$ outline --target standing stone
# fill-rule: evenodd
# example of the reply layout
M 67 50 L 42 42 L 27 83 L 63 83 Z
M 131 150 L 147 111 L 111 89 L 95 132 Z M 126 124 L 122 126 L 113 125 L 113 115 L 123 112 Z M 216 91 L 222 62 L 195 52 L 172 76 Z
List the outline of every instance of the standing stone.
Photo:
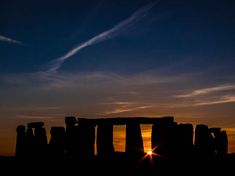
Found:
M 174 129 L 172 133 L 173 138 L 170 140 L 174 142 L 173 143 L 171 146 L 171 156 L 178 158 L 187 158 L 192 157 L 193 151 L 193 128 L 192 124 L 178 124 L 180 125 L 176 125 L 173 129 Z
M 25 136 L 25 149 L 26 157 L 30 157 L 28 158 L 34 157 L 35 145 L 34 137 L 32 128 L 28 128 L 26 131 Z
M 220 152 L 220 145 L 221 147 L 220 140 L 221 128 L 210 128 L 209 131 L 213 137 L 213 154 L 216 158 L 219 154 Z
M 47 144 L 47 139 L 46 132 L 45 128 L 35 128 L 35 132 L 34 136 L 35 140 L 35 145 L 38 146 L 38 150 L 41 152 L 44 152 L 45 148 Z
M 208 126 L 203 124 L 200 124 L 196 126 L 195 133 L 195 148 L 196 156 L 205 158 L 212 157 L 214 155 L 213 146 L 213 137 L 211 133 L 209 131 Z
M 173 141 L 171 141 L 174 130 L 174 128 L 176 124 L 170 119 L 162 119 L 162 121 L 160 121 L 152 126 L 152 135 L 151 133 L 152 148 L 153 152 L 160 155 L 165 158 L 167 158 L 171 155 L 172 151 L 172 145 Z
M 66 142 L 65 135 L 65 129 L 62 127 L 52 127 L 50 132 L 51 136 L 51 138 L 49 143 L 50 153 L 54 158 L 63 157 L 65 152 L 65 146 Z
M 137 159 L 143 156 L 144 155 L 144 151 L 143 140 L 142 138 L 140 124 L 132 123 L 126 125 L 126 146 L 125 150 L 127 155 L 133 159 Z
M 98 124 L 97 131 L 97 154 L 100 159 L 108 159 L 113 157 L 114 155 L 113 137 L 113 126 L 112 124 L 104 123 L 99 125 Z
M 16 147 L 16 154 L 15 152 L 16 157 L 20 157 L 20 158 L 24 157 L 25 153 L 25 126 L 21 125 L 19 125 L 16 130 L 17 132 Z
M 78 153 L 79 141 L 79 133 L 77 125 L 76 127 L 77 122 L 75 117 L 71 116 L 65 118 L 66 128 L 66 150 L 67 156 L 71 157 L 69 158 L 73 158 L 77 157 Z
M 33 123 L 29 123 L 28 126 L 29 129 L 32 129 L 32 132 L 30 132 L 32 136 L 33 143 L 32 150 L 34 157 L 41 158 L 41 157 L 45 157 L 46 155 L 47 140 L 45 128 L 43 128 L 44 123 L 42 122 L 31 122 Z
M 79 144 L 78 151 L 79 158 L 82 160 L 93 160 L 94 158 L 94 154 L 95 136 L 95 126 L 92 124 L 88 124 L 90 123 L 83 122 L 78 125 L 78 132 L 79 136 L 78 140 Z
M 221 131 L 219 139 L 220 142 L 218 155 L 220 157 L 226 157 L 228 152 L 228 139 L 226 131 Z

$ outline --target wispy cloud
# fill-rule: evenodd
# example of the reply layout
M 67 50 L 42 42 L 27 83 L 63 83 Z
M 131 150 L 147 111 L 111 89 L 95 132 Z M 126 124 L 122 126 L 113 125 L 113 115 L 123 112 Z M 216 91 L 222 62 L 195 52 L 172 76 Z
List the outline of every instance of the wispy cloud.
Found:
M 230 83 L 232 84 L 218 85 L 213 87 L 209 87 L 200 89 L 196 89 L 190 92 L 189 92 L 186 90 L 187 93 L 179 95 L 175 95 L 174 97 L 178 99 L 180 98 L 182 102 L 175 106 L 182 107 L 192 107 L 201 106 L 214 105 L 218 104 L 231 103 L 235 102 L 235 95 L 234 97 L 235 91 L 235 84 Z
M 76 54 L 83 49 L 87 47 L 104 41 L 112 38 L 116 36 L 121 32 L 124 30 L 125 30 L 137 22 L 147 14 L 159 1 L 155 1 L 150 3 L 136 11 L 129 17 L 113 27 L 112 28 L 105 31 L 82 43 L 68 51 L 66 54 L 50 62 L 48 72 L 56 72 L 66 60 L 70 58 Z
M 199 96 L 183 98 L 175 97 L 183 89 L 186 95 L 191 92 L 188 90 L 193 90 L 191 86 L 196 81 L 199 85 L 200 81 L 195 75 L 181 74 L 167 75 L 152 71 L 143 73 L 129 74 L 130 75 L 105 72 L 78 72 L 70 73 L 60 72 L 56 74 L 23 74 L 0 76 L 0 95 L 5 106 L 0 106 L 0 110 L 2 117 L 7 116 L 17 119 L 16 115 L 22 115 L 35 116 L 35 120 L 41 116 L 50 119 L 50 117 L 58 118 L 62 118 L 67 115 L 71 115 L 83 117 L 94 117 L 101 116 L 105 117 L 114 116 L 162 116 L 171 115 L 188 118 L 201 117 L 225 118 L 234 124 L 234 119 L 230 119 L 235 113 L 232 109 L 232 103 L 235 103 L 235 91 L 230 89 L 234 83 L 220 84 L 214 87 L 228 87 L 218 89 L 222 91 L 205 91 L 210 93 Z M 27 116 L 20 116 L 28 121 Z M 217 105 L 215 108 L 208 107 L 212 105 Z M 203 89 L 212 88 L 210 85 Z M 14 80 L 21 80 L 15 84 Z
M 116 106 L 117 107 L 112 108 L 114 109 L 103 113 L 101 114 L 103 115 L 109 115 L 118 114 L 126 112 L 135 111 L 143 109 L 151 108 L 153 106 L 151 105 L 145 105 L 133 102 L 112 102 L 114 103 L 110 103 L 112 104 Z
M 12 44 L 23 45 L 25 45 L 23 42 L 16 40 L 10 38 L 2 35 L 0 35 L 0 41 L 5 42 Z
M 175 97 L 180 98 L 185 98 L 194 97 L 196 96 L 208 94 L 221 91 L 231 90 L 235 89 L 235 85 L 221 85 L 213 87 L 199 89 L 195 90 L 192 91 L 192 92 L 180 95 L 176 95 Z
M 223 96 L 225 97 L 220 97 L 216 100 L 203 101 L 198 103 L 193 104 L 193 106 L 198 106 L 209 105 L 220 104 L 227 103 L 231 103 L 235 102 L 235 96 Z

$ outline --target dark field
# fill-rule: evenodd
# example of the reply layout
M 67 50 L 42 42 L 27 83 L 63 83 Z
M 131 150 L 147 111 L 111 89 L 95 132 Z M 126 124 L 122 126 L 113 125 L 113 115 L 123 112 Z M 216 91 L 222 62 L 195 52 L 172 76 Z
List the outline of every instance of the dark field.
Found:
M 121 175 L 142 175 L 146 176 L 161 175 L 230 175 L 234 175 L 235 154 L 230 154 L 226 157 L 222 159 L 210 159 L 202 158 L 200 159 L 196 157 L 184 159 L 182 158 L 172 160 L 164 159 L 157 157 L 150 158 L 149 156 L 144 159 L 138 160 L 131 160 L 122 153 L 117 153 L 116 159 L 102 160 L 95 159 L 91 161 L 80 161 L 76 159 L 61 158 L 53 159 L 28 159 L 20 160 L 14 157 L 0 157 L 1 170 L 4 175 L 8 175 L 12 174 L 17 175 L 63 175 L 61 174 L 70 175 Z

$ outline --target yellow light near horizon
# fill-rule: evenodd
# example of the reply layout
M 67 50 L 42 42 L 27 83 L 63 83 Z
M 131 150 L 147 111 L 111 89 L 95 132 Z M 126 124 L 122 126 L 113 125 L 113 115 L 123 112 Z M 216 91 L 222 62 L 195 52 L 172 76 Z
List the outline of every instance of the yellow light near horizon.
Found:
M 147 154 L 148 155 L 152 155 L 154 153 L 152 151 L 148 151 Z

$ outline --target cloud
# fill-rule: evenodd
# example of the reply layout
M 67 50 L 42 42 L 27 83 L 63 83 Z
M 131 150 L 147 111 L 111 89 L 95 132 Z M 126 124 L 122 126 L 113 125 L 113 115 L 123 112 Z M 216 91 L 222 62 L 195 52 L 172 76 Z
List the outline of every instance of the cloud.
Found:
M 0 106 L 1 118 L 9 117 L 10 118 L 30 120 L 25 118 L 32 116 L 39 119 L 43 117 L 50 119 L 54 118 L 56 119 L 63 118 L 68 115 L 94 118 L 99 117 L 122 116 L 166 116 L 171 115 L 182 118 L 183 117 L 190 119 L 197 117 L 211 117 L 219 119 L 222 118 L 227 118 L 227 121 L 234 123 L 232 118 L 235 114 L 232 103 L 235 101 L 235 93 L 233 90 L 219 91 L 215 91 L 208 94 L 201 94 L 204 96 L 199 96 L 183 98 L 176 97 L 181 90 L 189 94 L 194 82 L 200 85 L 203 85 L 195 74 L 190 75 L 186 74 L 177 74 L 171 75 L 161 74 L 157 71 L 145 72 L 133 74 L 120 74 L 109 72 L 75 72 L 71 73 L 59 72 L 55 74 L 38 73 L 10 75 L 0 76 L 0 95 L 2 102 L 2 106 Z M 220 104 L 215 108 L 207 105 L 215 105 Z M 220 84 L 212 87 L 224 87 Z M 225 84 L 231 86 L 235 84 L 231 82 L 231 84 Z M 212 88 L 211 85 L 203 89 Z M 17 84 L 14 80 L 18 80 Z
M 197 103 L 193 104 L 193 106 L 197 106 L 212 105 L 217 104 L 230 103 L 234 103 L 235 101 L 235 96 L 225 96 L 223 97 L 218 97 L 218 99 L 216 100 L 204 101 Z
M 66 54 L 50 62 L 48 72 L 56 72 L 66 60 L 70 58 L 76 54 L 80 51 L 85 48 L 112 38 L 116 36 L 121 32 L 124 30 L 125 30 L 137 22 L 147 14 L 159 1 L 155 1 L 150 3 L 136 11 L 128 18 L 122 21 L 121 22 L 110 29 L 107 30 L 82 43 L 68 51 Z
M 176 95 L 175 97 L 180 98 L 186 98 L 193 97 L 201 95 L 209 94 L 221 91 L 231 90 L 235 89 L 235 85 L 221 85 L 213 87 L 212 87 L 200 89 L 194 90 L 192 92 L 185 94 L 180 95 Z
M 32 112 L 38 109 L 42 112 L 50 112 L 58 111 L 58 113 L 67 113 L 79 112 L 83 116 L 93 116 L 103 114 L 116 114 L 126 112 L 137 112 L 150 108 L 153 104 L 162 107 L 158 104 L 167 104 L 168 99 L 173 92 L 175 84 L 187 80 L 185 76 L 181 75 L 162 75 L 153 71 L 128 75 L 109 72 L 79 72 L 67 73 L 61 72 L 54 74 L 41 73 L 21 74 L 0 76 L 0 97 L 4 100 L 4 104 L 12 109 L 23 114 L 21 109 L 25 109 L 25 112 Z M 165 85 L 171 87 L 166 90 Z M 86 110 L 90 108 L 90 112 Z M 4 109 L 1 110 L 9 112 Z
M 115 105 L 113 109 L 111 111 L 107 111 L 101 114 L 102 115 L 109 115 L 118 114 L 126 112 L 134 111 L 144 109 L 150 108 L 153 106 L 151 105 L 142 105 L 138 103 L 132 102 L 121 102 L 117 101 L 119 102 L 115 102 L 109 103 Z
M 231 103 L 235 102 L 235 84 L 231 83 L 230 84 L 220 85 L 215 86 L 206 88 L 196 89 L 190 92 L 189 91 L 185 90 L 185 92 L 189 92 L 189 93 L 182 94 L 178 95 L 175 95 L 174 98 L 179 99 L 181 99 L 180 103 L 177 105 L 175 106 L 183 108 L 184 107 L 192 107 L 201 106 L 214 105 L 218 104 Z
M 23 42 L 12 39 L 2 35 L 0 35 L 0 41 L 5 42 L 12 44 L 23 45 L 25 45 Z

